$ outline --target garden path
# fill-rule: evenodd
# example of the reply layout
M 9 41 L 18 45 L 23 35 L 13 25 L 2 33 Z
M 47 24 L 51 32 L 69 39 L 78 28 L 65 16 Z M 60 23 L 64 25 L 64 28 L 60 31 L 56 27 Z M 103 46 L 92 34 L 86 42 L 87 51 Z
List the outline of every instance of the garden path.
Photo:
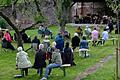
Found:
M 81 80 L 91 74 L 95 72 L 100 68 L 102 67 L 104 63 L 105 63 L 111 59 L 112 59 L 113 55 L 108 55 L 108 56 L 104 58 L 97 63 L 91 67 L 87 68 L 84 72 L 80 73 L 75 79 L 76 80 Z

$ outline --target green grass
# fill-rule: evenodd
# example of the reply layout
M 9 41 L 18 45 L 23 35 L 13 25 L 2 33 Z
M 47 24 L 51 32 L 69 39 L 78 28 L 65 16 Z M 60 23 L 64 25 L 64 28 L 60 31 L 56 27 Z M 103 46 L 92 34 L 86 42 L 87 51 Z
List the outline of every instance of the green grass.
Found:
M 74 54 L 76 66 L 70 67 L 65 69 L 67 74 L 64 78 L 62 70 L 58 69 L 53 69 L 53 70 L 48 80 L 74 80 L 76 76 L 77 76 L 81 73 L 85 71 L 85 69 L 90 67 L 94 65 L 98 62 L 103 58 L 108 56 L 110 54 L 114 54 L 115 52 L 115 45 L 112 44 L 112 41 L 107 41 L 105 45 L 104 46 L 100 46 L 92 47 L 90 42 L 89 44 L 90 46 L 90 57 L 85 59 L 80 57 L 78 53 L 78 49 L 76 49 Z M 7 50 L 7 52 L 0 48 L 0 80 L 38 80 L 40 79 L 39 75 L 36 74 L 36 70 L 34 69 L 29 69 L 29 76 L 28 76 L 24 78 L 19 79 L 15 79 L 14 76 L 16 74 L 20 74 L 20 70 L 16 70 L 15 68 L 17 67 L 15 66 L 16 60 L 15 62 L 16 54 L 18 52 L 14 51 Z M 90 75 L 84 79 L 82 80 L 115 80 L 113 79 L 115 67 L 115 58 L 113 58 L 113 59 L 106 63 L 102 68 L 98 69 L 98 71 Z M 28 29 L 27 34 L 30 35 L 33 40 L 33 38 L 36 35 L 38 35 L 37 30 L 35 29 L 31 30 L 29 30 Z M 33 65 L 34 61 L 34 58 L 35 52 L 31 50 L 29 51 L 28 52 L 29 56 L 32 63 Z M 53 26 L 55 27 L 50 27 L 50 28 L 53 32 L 55 35 L 53 36 L 57 36 L 56 35 L 59 30 L 59 27 Z M 73 27 L 67 27 L 67 28 L 71 34 L 72 37 L 75 31 L 75 28 Z M 30 46 L 30 44 L 24 44 L 25 49 L 29 48 Z M 39 38 L 41 41 L 42 42 L 43 38 L 42 40 L 40 36 Z M 16 43 L 12 43 L 12 44 L 16 46 Z M 53 40 L 54 39 L 50 39 L 51 43 Z M 13 30 L 12 33 L 13 35 Z M 44 71 L 45 73 L 45 68 Z M 114 35 L 113 33 L 112 35 Z

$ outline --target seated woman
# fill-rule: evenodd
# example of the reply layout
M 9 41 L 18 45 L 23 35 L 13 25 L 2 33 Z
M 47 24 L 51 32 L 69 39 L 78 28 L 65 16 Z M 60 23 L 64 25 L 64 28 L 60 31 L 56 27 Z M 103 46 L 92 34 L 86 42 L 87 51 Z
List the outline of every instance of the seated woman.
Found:
M 81 35 L 82 37 L 83 33 L 81 26 L 79 26 L 76 30 L 76 34 L 77 32 L 80 37 Z
M 16 55 L 16 68 L 21 70 L 21 73 L 22 77 L 27 76 L 28 76 L 28 68 L 32 67 L 32 65 L 29 59 L 28 55 L 29 54 L 22 50 L 24 49 L 21 47 L 19 47 L 17 48 L 18 52 Z M 24 74 L 25 74 L 25 75 L 24 76 Z
M 2 41 L 2 48 L 11 49 L 11 50 L 15 50 L 15 49 L 11 43 L 10 42 L 5 39 L 7 38 L 3 38 Z
M 88 44 L 88 43 L 85 36 L 84 35 L 80 43 L 80 49 L 89 49 Z M 80 51 L 82 52 L 82 56 L 85 57 L 87 56 L 87 55 L 84 55 L 86 52 L 87 51 Z M 89 55 L 88 53 L 88 56 L 89 56 Z
M 91 30 L 89 26 L 86 26 L 85 31 L 86 36 L 89 38 L 90 38 L 91 32 Z
M 73 55 L 73 51 L 72 48 L 69 47 L 69 42 L 66 42 L 66 43 L 63 54 L 62 55 L 63 64 L 67 64 L 76 65 L 73 61 L 74 59 Z
M 63 36 L 69 39 L 70 37 L 70 33 L 66 30 L 65 30 L 63 35 L 65 35 Z
M 22 37 L 22 39 L 24 42 L 25 43 L 31 43 L 31 39 L 30 38 L 25 32 L 26 31 L 22 31 L 21 33 Z

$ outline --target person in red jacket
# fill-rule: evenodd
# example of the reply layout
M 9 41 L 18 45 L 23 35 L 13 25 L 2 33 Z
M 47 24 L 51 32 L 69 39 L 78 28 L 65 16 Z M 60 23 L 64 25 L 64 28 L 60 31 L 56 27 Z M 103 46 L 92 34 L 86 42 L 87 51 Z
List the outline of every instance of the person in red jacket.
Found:
M 9 32 L 8 31 L 7 29 L 6 32 L 5 32 L 3 37 L 9 42 L 13 41 L 12 40 L 12 39 Z

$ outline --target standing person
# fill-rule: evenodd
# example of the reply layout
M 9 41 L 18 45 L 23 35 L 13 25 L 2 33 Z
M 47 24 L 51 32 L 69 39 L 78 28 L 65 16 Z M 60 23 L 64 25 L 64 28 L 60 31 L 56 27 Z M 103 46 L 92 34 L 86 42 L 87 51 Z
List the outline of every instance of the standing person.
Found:
M 93 42 L 92 46 L 96 46 L 96 42 L 98 41 L 99 33 L 96 29 L 95 27 L 94 30 L 93 30 L 91 35 L 92 37 L 92 42 Z
M 112 21 L 110 20 L 109 24 L 108 22 L 109 29 L 109 33 L 110 33 L 114 30 Z
M 63 64 L 67 64 L 76 65 L 73 60 L 74 60 L 74 57 L 72 48 L 70 48 L 69 43 L 70 42 L 66 42 L 65 48 L 64 49 L 64 53 L 62 55 Z
M 36 35 L 32 41 L 32 47 L 33 49 L 35 45 L 36 46 L 35 49 L 37 50 L 39 47 L 40 41 L 37 37 Z
M 102 45 L 104 45 L 105 41 L 108 40 L 109 37 L 107 29 L 104 29 L 103 33 L 102 31 Z
M 60 50 L 56 48 L 56 42 L 54 46 L 53 45 L 54 49 L 54 52 L 52 54 L 52 63 L 50 64 L 46 67 L 46 71 L 44 77 L 40 80 L 45 80 L 49 77 L 48 76 L 53 68 L 56 68 L 61 66 L 62 64 L 62 60 L 61 55 L 59 51 Z
M 36 52 L 34 65 L 33 64 L 33 68 L 37 69 L 37 73 L 41 75 L 39 76 L 42 77 L 43 69 L 45 66 L 46 68 L 46 61 L 45 63 L 46 58 L 46 54 L 44 50 L 43 52 L 44 45 L 42 44 L 39 45 L 39 50 Z
M 72 41 L 72 47 L 73 51 L 77 48 L 75 47 L 79 47 L 80 39 L 81 38 L 79 38 L 77 33 L 74 33 L 74 38 L 73 36 L 71 43 Z
M 30 62 L 28 57 L 28 53 L 24 52 L 22 48 L 23 47 L 19 47 L 17 48 L 18 52 L 16 56 L 16 65 L 17 69 L 20 69 L 21 70 L 21 74 L 23 78 L 24 76 L 24 72 L 27 77 L 28 73 L 28 67 L 29 69 L 32 65 L 31 62 Z

